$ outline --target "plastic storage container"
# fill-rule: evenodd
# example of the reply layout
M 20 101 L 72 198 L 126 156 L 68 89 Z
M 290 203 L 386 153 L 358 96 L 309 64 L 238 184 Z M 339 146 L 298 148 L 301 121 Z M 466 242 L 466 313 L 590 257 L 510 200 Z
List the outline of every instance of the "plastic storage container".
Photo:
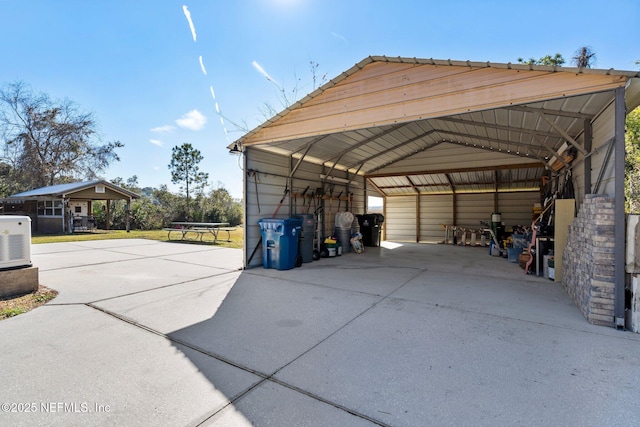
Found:
M 518 263 L 519 259 L 519 255 L 523 252 L 523 248 L 521 247 L 515 247 L 513 248 L 507 248 L 508 258 L 508 262 L 513 263 Z
M 351 245 L 350 240 L 352 236 L 351 227 L 349 226 L 348 228 L 344 228 L 338 227 L 335 228 L 335 235 L 338 241 L 342 246 L 342 253 L 351 253 Z
M 300 218 L 302 222 L 302 231 L 299 242 L 300 248 L 300 254 L 304 263 L 313 262 L 313 254 L 314 248 L 313 244 L 314 238 L 315 225 L 314 214 L 304 214 L 302 215 L 298 215 L 293 218 Z
M 365 247 L 368 246 L 375 247 L 380 246 L 381 226 L 384 221 L 384 216 L 380 214 L 366 214 L 357 216 L 360 228 L 360 232 L 363 236 L 362 241 Z
M 258 221 L 261 230 L 263 249 L 263 268 L 274 268 L 278 270 L 286 270 L 294 268 L 299 249 L 298 242 L 302 227 L 302 219 L 298 218 L 280 219 L 266 218 Z

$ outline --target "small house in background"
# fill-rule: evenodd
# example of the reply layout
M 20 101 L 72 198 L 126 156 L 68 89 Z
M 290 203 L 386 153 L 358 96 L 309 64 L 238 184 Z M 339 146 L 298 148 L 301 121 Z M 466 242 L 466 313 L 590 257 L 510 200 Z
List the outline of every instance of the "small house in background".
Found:
M 42 234 L 71 233 L 75 231 L 87 231 L 95 228 L 95 221 L 92 215 L 92 203 L 97 200 L 109 201 L 114 200 L 125 200 L 127 204 L 126 212 L 129 212 L 130 202 L 140 196 L 128 190 L 104 180 L 89 181 L 55 185 L 36 189 L 16 194 L 0 200 L 0 215 L 25 215 L 30 217 L 32 221 L 32 232 Z M 109 229 L 110 217 L 110 203 L 106 203 L 107 229 Z M 129 229 L 129 219 L 127 215 L 127 232 Z

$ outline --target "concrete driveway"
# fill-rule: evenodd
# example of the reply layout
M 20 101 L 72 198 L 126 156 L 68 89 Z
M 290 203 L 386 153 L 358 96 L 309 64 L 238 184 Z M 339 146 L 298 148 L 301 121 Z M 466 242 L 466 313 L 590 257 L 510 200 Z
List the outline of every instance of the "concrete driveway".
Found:
M 140 240 L 107 240 L 33 246 L 34 264 L 40 268 L 40 282 L 61 292 L 54 301 L 29 313 L 0 322 L 2 357 L 0 372 L 0 425 L 182 425 L 259 426 L 574 425 L 578 426 L 640 425 L 640 335 L 589 325 L 558 283 L 524 275 L 517 265 L 487 255 L 485 249 L 409 244 L 367 249 L 365 253 L 317 261 L 289 271 L 256 269 L 240 272 L 242 251 L 201 245 Z

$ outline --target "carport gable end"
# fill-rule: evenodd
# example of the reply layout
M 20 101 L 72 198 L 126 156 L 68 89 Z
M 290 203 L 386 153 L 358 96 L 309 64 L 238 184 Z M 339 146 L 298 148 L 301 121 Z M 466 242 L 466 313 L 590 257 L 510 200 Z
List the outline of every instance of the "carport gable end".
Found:
M 570 68 L 425 59 L 376 57 L 369 57 L 252 131 L 239 140 L 245 146 L 286 140 L 388 125 L 536 102 L 610 90 L 625 86 L 630 72 L 611 73 Z

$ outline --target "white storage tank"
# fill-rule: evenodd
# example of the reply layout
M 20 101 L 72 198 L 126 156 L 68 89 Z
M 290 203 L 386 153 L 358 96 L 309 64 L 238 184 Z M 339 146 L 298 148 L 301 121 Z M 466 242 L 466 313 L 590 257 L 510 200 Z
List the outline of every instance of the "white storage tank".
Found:
M 4 215 L 0 217 L 0 270 L 31 266 L 31 219 L 27 216 Z

